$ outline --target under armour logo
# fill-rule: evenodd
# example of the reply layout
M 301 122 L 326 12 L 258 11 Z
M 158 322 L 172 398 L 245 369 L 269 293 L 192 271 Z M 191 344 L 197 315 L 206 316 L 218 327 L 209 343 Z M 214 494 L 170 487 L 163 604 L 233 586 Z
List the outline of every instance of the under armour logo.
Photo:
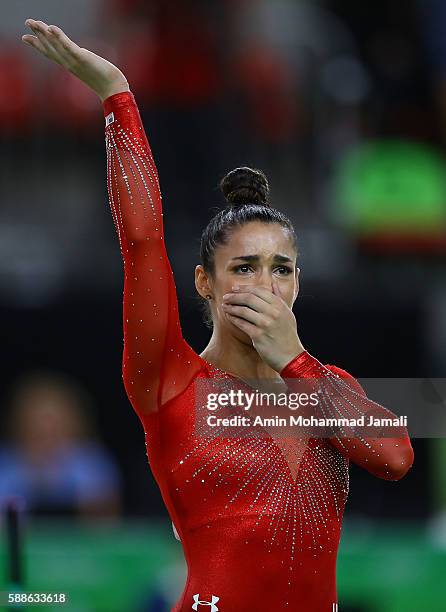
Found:
M 196 611 L 198 610 L 198 606 L 201 605 L 211 606 L 210 611 L 208 612 L 219 612 L 219 608 L 216 605 L 220 598 L 218 596 L 212 595 L 212 599 L 211 602 L 199 600 L 199 594 L 194 594 L 193 597 L 195 603 L 192 605 L 192 609 Z

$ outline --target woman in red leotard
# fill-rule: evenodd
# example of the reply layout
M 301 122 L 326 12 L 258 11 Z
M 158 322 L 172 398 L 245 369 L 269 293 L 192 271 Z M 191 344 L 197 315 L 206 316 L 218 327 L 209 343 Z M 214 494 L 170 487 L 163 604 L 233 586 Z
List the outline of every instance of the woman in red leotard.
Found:
M 24 41 L 77 76 L 98 94 L 103 103 L 106 127 L 107 172 L 110 204 L 124 262 L 124 335 L 123 378 L 127 395 L 144 428 L 149 463 L 183 547 L 188 567 L 187 582 L 174 611 L 269 612 L 284 610 L 311 612 L 337 610 L 336 561 L 343 512 L 348 492 L 348 466 L 350 460 L 382 479 L 399 480 L 413 464 L 413 451 L 405 428 L 399 428 L 397 437 L 367 436 L 345 426 L 327 437 L 250 435 L 201 435 L 195 420 L 197 389 L 217 382 L 227 389 L 245 385 L 247 379 L 266 380 L 283 390 L 291 378 L 324 381 L 319 388 L 319 416 L 354 418 L 372 413 L 376 417 L 396 416 L 368 398 L 355 378 L 338 367 L 323 365 L 301 345 L 292 308 L 299 290 L 296 239 L 290 220 L 268 204 L 268 184 L 263 173 L 243 167 L 229 173 L 221 183 L 229 205 L 217 214 L 202 234 L 201 263 L 195 270 L 196 289 L 207 303 L 214 330 L 207 348 L 198 356 L 183 338 L 179 318 L 175 285 L 164 242 L 161 197 L 156 168 L 134 98 L 123 74 L 115 66 L 71 41 L 62 30 L 39 21 L 26 20 L 34 34 L 22 36 Z

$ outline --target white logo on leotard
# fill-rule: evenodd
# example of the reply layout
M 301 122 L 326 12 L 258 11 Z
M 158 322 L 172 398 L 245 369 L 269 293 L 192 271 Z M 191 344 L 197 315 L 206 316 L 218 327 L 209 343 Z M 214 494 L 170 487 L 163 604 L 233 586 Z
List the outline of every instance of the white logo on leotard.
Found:
M 211 606 L 210 611 L 211 612 L 219 612 L 219 608 L 216 605 L 220 598 L 212 594 L 212 598 L 211 602 L 205 601 L 199 599 L 199 594 L 194 594 L 193 597 L 195 603 L 192 605 L 192 609 L 196 611 L 198 610 L 198 606 L 201 605 Z
M 106 126 L 107 126 L 114 122 L 115 118 L 114 117 L 114 113 L 112 112 L 105 117 L 105 122 Z

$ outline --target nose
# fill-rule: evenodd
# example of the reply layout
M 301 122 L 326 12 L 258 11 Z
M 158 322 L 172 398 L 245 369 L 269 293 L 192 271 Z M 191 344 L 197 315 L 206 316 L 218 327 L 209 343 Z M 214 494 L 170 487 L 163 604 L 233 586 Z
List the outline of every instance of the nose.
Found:
M 264 269 L 262 269 L 258 277 L 258 286 L 266 289 L 272 292 L 273 292 L 272 284 L 273 280 L 271 272 L 268 267 Z

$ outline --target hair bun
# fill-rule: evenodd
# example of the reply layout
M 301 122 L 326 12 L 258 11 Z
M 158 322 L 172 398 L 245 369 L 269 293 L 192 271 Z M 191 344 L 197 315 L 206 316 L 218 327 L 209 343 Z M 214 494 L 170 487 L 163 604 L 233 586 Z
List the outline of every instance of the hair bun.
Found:
M 245 204 L 256 204 L 268 206 L 269 186 L 266 175 L 260 170 L 247 167 L 240 167 L 231 171 L 221 180 L 220 187 L 227 202 L 234 207 L 241 206 Z

